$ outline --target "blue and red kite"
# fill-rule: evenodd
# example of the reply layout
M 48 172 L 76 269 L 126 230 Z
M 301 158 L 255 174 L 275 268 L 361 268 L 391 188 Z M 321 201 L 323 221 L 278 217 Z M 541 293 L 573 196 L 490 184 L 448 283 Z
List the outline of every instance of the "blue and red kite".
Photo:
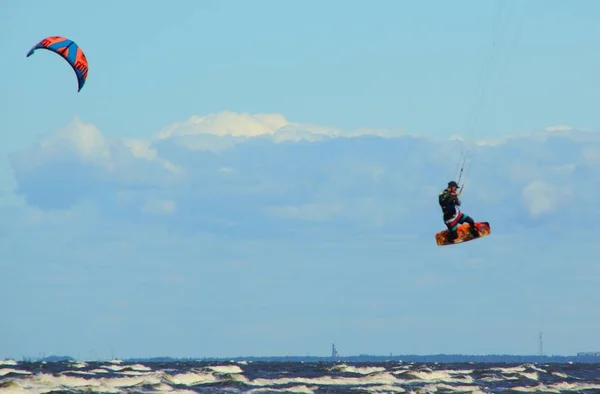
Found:
M 36 49 L 45 49 L 56 53 L 65 59 L 72 67 L 76 75 L 78 82 L 78 93 L 82 88 L 86 81 L 88 73 L 88 62 L 85 55 L 76 43 L 69 39 L 59 36 L 52 36 L 43 39 L 37 44 L 27 53 L 27 57 L 31 56 Z

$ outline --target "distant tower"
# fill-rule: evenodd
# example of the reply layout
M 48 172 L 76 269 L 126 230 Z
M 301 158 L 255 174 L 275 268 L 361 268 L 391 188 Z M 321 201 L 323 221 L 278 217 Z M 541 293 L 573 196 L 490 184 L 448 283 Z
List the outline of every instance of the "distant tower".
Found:
M 539 335 L 539 348 L 538 350 L 539 356 L 543 356 L 544 355 L 543 350 L 543 339 L 542 332 L 540 332 Z
M 335 344 L 332 344 L 332 353 L 331 357 L 334 358 L 336 358 L 338 355 L 338 353 L 335 347 Z

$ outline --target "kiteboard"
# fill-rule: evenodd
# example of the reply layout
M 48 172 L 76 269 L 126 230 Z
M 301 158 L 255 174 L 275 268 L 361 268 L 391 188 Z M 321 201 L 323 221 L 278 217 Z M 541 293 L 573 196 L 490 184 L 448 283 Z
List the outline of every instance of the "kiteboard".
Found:
M 457 227 L 457 237 L 453 243 L 447 241 L 448 230 L 444 230 L 439 232 L 435 235 L 437 245 L 442 246 L 456 244 L 470 241 L 484 237 L 490 234 L 491 230 L 490 226 L 488 222 L 475 222 L 475 225 L 479 233 L 479 237 L 475 237 L 471 234 L 469 228 L 470 226 L 467 222 Z

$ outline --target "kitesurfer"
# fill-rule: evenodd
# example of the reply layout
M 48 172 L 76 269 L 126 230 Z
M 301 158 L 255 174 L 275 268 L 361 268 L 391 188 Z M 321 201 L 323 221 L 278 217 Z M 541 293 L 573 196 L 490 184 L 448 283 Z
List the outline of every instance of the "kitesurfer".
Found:
M 473 219 L 460 211 L 457 207 L 462 205 L 457 193 L 458 185 L 454 180 L 448 183 L 448 187 L 439 194 L 439 203 L 443 213 L 443 219 L 448 229 L 448 242 L 454 243 L 457 237 L 457 226 L 466 222 L 470 225 L 470 232 L 473 237 L 479 237 L 479 234 Z

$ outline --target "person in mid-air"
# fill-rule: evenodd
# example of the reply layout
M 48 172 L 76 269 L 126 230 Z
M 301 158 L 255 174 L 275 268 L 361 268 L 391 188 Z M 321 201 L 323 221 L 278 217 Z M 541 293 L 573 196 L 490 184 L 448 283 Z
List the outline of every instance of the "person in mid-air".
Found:
M 479 237 L 479 233 L 472 218 L 461 212 L 457 207 L 461 205 L 461 203 L 457 193 L 458 185 L 455 181 L 448 182 L 448 187 L 439 194 L 439 203 L 443 213 L 443 219 L 448 229 L 448 240 L 450 243 L 454 243 L 457 237 L 457 228 L 459 224 L 468 223 L 470 226 L 470 232 L 475 237 Z

